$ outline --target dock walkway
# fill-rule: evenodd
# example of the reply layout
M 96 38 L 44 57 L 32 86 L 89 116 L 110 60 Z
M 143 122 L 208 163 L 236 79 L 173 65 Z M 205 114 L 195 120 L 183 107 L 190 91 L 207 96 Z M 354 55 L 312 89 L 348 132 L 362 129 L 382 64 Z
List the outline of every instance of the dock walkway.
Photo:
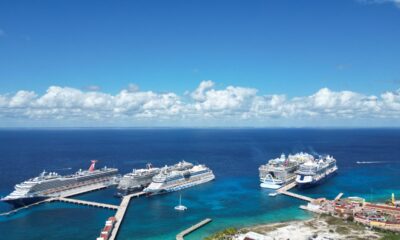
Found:
M 21 210 L 30 208 L 31 207 L 39 205 L 43 203 L 51 202 L 58 198 L 66 198 L 86 193 L 103 189 L 109 187 L 110 185 L 103 183 L 98 183 L 96 184 L 88 185 L 73 189 L 62 192 L 59 196 L 54 196 L 49 195 L 49 198 L 35 203 L 18 208 L 12 210 L 8 212 L 2 213 L 1 212 L 0 216 L 7 216 L 16 213 Z M 92 204 L 93 205 L 88 204 L 84 204 L 82 205 L 86 205 L 95 206 Z
M 334 200 L 334 201 L 338 201 L 340 198 L 341 200 L 341 198 L 343 195 L 343 193 L 339 193 Z
M 313 201 L 315 199 L 306 196 L 294 193 L 288 191 L 296 186 L 296 183 L 294 182 L 291 183 L 277 190 L 278 193 L 293 197 L 295 198 L 309 202 Z
M 119 207 L 115 205 L 108 204 L 95 202 L 82 200 L 67 198 L 61 197 L 57 197 L 59 198 L 52 198 L 48 200 L 49 202 L 56 201 L 71 203 L 81 205 L 96 207 L 100 208 L 104 208 L 114 210 L 118 210 Z
M 19 211 L 24 209 L 28 209 L 30 207 L 37 206 L 35 205 L 40 205 L 40 204 L 48 202 L 48 199 L 41 201 L 28 205 L 18 208 L 12 210 L 7 212 L 1 213 L 0 216 L 6 216 L 11 215 L 18 212 Z
M 287 191 L 295 187 L 296 186 L 296 182 L 291 182 L 293 183 L 290 183 L 282 187 L 283 188 L 278 189 L 278 193 L 280 191 Z
M 180 233 L 176 236 L 176 240 L 184 240 L 184 236 L 185 236 L 198 229 L 211 222 L 213 220 L 209 218 L 207 218 L 196 224 L 186 229 Z
M 139 193 L 135 193 L 124 196 L 119 207 L 118 207 L 117 211 L 115 215 L 116 221 L 115 225 L 109 238 L 109 240 L 115 240 L 118 234 L 119 230 L 120 227 L 123 220 L 128 207 L 130 202 L 131 198 L 136 197 L 138 197 L 145 194 L 145 192 L 137 192 Z
M 282 191 L 279 193 L 289 196 L 302 200 L 309 202 L 313 201 L 315 199 L 306 196 L 294 193 L 287 191 Z

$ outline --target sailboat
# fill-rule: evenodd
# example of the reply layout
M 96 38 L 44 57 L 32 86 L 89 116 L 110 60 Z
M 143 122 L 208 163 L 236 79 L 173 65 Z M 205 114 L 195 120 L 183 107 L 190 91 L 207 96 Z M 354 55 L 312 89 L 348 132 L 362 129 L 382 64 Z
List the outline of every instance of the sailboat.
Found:
M 181 194 L 179 200 L 179 204 L 177 207 L 176 205 L 174 209 L 179 211 L 183 211 L 187 210 L 187 207 L 181 204 Z

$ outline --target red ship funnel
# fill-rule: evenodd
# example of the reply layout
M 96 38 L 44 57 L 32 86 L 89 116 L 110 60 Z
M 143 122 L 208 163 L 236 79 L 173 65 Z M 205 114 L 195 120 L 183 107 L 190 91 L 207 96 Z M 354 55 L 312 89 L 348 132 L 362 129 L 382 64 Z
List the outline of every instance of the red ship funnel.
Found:
M 89 168 L 89 172 L 93 172 L 95 169 L 95 165 L 97 161 L 98 160 L 91 160 L 91 164 Z

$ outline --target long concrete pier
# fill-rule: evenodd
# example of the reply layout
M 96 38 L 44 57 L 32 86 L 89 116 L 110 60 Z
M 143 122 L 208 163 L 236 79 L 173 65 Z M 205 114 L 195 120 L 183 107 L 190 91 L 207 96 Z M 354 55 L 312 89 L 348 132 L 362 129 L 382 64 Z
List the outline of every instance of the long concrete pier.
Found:
M 343 193 L 342 192 L 338 194 L 334 200 L 337 201 L 343 196 Z
M 1 213 L 0 216 L 6 216 L 11 215 L 18 212 L 19 211 L 25 209 L 27 209 L 34 206 L 40 205 L 40 204 L 48 202 L 48 199 L 41 201 L 28 205 L 18 208 L 12 210 L 7 212 Z
M 118 210 L 119 207 L 115 205 L 102 203 L 95 202 L 82 200 L 67 198 L 61 197 L 57 197 L 59 198 L 53 198 L 48 200 L 51 201 L 58 201 L 63 202 L 76 204 L 81 205 L 90 206 L 94 207 L 103 208 L 114 210 Z
M 282 191 L 279 193 L 289 196 L 302 200 L 309 202 L 313 201 L 315 199 L 306 196 L 294 193 L 287 191 Z
M 110 185 L 103 183 L 96 183 L 98 184 L 87 185 L 73 189 L 61 192 L 58 196 L 52 195 L 54 196 L 49 195 L 49 198 L 35 203 L 18 208 L 12 210 L 8 212 L 2 213 L 1 212 L 0 216 L 7 216 L 16 213 L 21 210 L 30 208 L 31 207 L 39 205 L 43 203 L 51 202 L 58 198 L 65 198 L 82 194 L 86 193 L 103 189 L 109 187 Z M 95 204 L 89 205 L 91 204 L 84 204 L 82 205 L 87 205 L 94 206 Z
M 95 207 L 108 209 L 117 211 L 115 215 L 116 220 L 117 220 L 114 227 L 109 240 L 113 240 L 116 239 L 119 229 L 123 220 L 131 199 L 132 198 L 141 196 L 145 194 L 145 192 L 139 192 L 131 194 L 124 196 L 119 206 L 115 205 L 90 201 L 68 198 L 69 197 L 74 196 L 85 193 L 102 189 L 106 188 L 110 185 L 100 184 L 94 184 L 92 185 L 84 186 L 74 189 L 69 190 L 62 193 L 58 196 L 49 197 L 48 199 L 18 208 L 5 213 L 1 213 L 0 216 L 6 216 L 17 212 L 23 209 L 25 209 L 45 203 L 53 202 L 57 201 L 75 204 Z
M 121 225 L 128 207 L 130 203 L 131 198 L 136 197 L 138 197 L 145 194 L 145 192 L 137 192 L 139 193 L 135 193 L 127 195 L 123 197 L 120 205 L 115 215 L 116 221 L 116 222 L 110 236 L 108 240 L 114 240 L 116 239 Z
M 211 222 L 213 220 L 209 218 L 207 218 L 196 224 L 186 229 L 180 233 L 176 236 L 176 240 L 184 240 L 184 236 L 185 236 L 198 229 Z
M 296 185 L 296 182 L 291 182 L 293 183 L 290 183 L 280 188 L 279 188 L 278 192 L 281 191 L 287 191 L 295 187 L 296 187 L 297 183 Z
M 278 193 L 286 195 L 292 197 L 309 202 L 313 201 L 315 199 L 306 196 L 294 193 L 288 191 L 296 186 L 296 183 L 294 182 L 291 183 L 277 190 Z

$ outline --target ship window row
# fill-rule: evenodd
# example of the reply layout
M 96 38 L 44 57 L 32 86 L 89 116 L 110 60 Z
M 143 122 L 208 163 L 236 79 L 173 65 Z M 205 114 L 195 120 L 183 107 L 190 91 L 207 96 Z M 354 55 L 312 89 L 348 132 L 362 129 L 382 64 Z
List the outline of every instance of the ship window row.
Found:
M 49 182 L 44 182 L 36 185 L 32 187 L 30 191 L 32 192 L 37 191 L 41 191 L 46 190 L 50 188 L 53 188 L 60 187 L 68 185 L 85 181 L 88 181 L 94 178 L 93 176 L 87 176 L 89 177 L 84 177 L 77 179 L 58 180 L 53 181 Z M 105 176 L 112 175 L 109 173 L 105 174 L 103 175 Z M 95 178 L 99 178 L 97 175 Z

